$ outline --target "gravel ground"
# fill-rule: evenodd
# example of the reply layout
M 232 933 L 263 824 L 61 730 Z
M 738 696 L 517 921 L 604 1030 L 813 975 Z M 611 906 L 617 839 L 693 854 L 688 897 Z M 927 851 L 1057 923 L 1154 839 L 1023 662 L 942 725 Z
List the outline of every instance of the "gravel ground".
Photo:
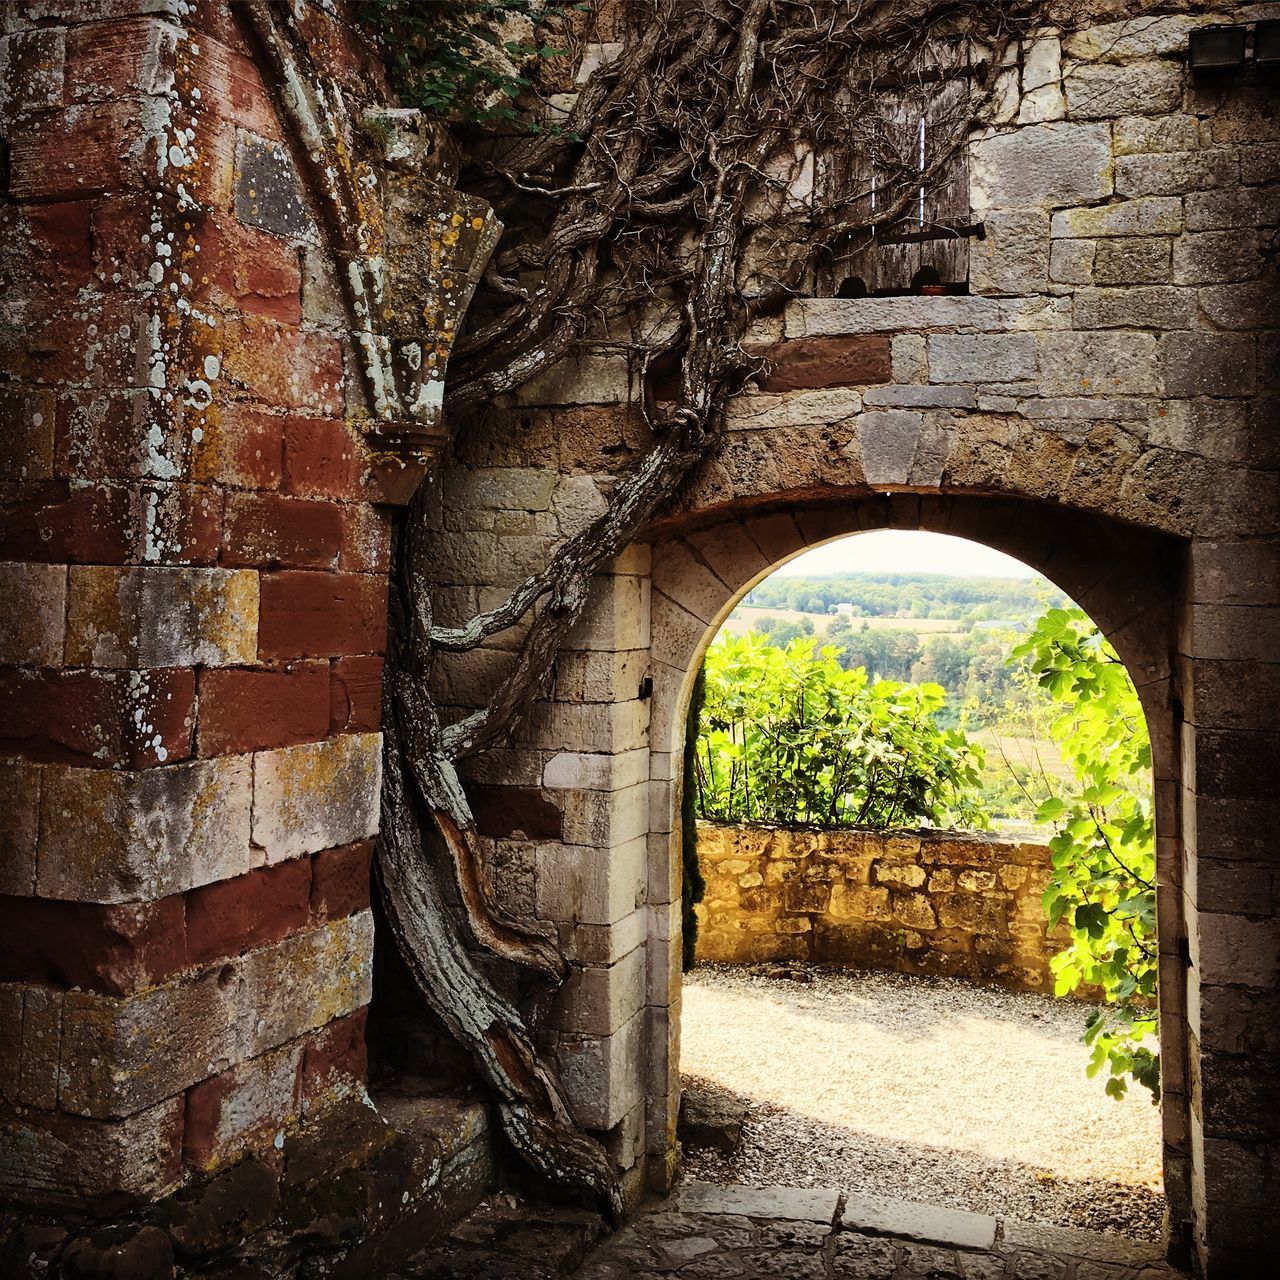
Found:
M 742 1148 L 732 1159 L 707 1151 L 685 1152 L 688 1178 L 753 1185 L 828 1186 L 1052 1224 L 1159 1239 L 1164 1208 L 1161 1177 L 1159 1112 L 1140 1087 L 1119 1103 L 1105 1096 L 1100 1081 L 1087 1079 L 1081 1034 L 1088 1007 L 1043 996 L 988 990 L 957 981 L 914 978 L 894 974 L 809 971 L 811 983 L 766 976 L 762 970 L 703 965 L 684 977 L 681 1056 L 685 1080 L 734 1095 L 749 1107 Z

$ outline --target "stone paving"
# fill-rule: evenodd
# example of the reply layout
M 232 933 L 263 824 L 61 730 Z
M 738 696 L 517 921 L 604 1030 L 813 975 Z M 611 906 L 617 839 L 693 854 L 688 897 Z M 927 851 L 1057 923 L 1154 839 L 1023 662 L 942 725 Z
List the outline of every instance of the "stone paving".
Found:
M 1183 1274 L 1164 1260 L 1161 1246 L 1096 1233 L 1047 1227 L 885 1198 L 848 1195 L 837 1190 L 724 1186 L 696 1182 L 683 1185 L 670 1199 L 652 1204 L 620 1232 L 605 1237 L 595 1215 L 528 1205 L 498 1197 L 479 1207 L 442 1242 L 421 1254 L 391 1280 L 548 1280 L 561 1275 L 583 1280 L 856 1280 L 1173 1280 Z

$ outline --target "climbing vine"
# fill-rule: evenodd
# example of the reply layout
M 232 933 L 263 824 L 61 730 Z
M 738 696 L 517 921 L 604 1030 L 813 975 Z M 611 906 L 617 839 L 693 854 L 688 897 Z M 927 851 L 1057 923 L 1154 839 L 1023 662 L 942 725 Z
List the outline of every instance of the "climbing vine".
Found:
M 444 404 L 450 425 L 558 363 L 581 341 L 607 339 L 625 350 L 652 447 L 614 487 L 605 511 L 502 600 L 456 627 L 436 623 L 431 593 L 430 485 L 422 486 L 398 532 L 387 682 L 386 758 L 379 870 L 390 926 L 426 999 L 465 1046 L 493 1090 L 513 1147 L 550 1180 L 590 1193 L 616 1215 L 622 1204 L 604 1150 L 574 1126 L 553 1068 L 537 1047 L 536 1027 L 566 967 L 556 948 L 497 907 L 457 769 L 462 761 L 501 744 L 549 679 L 558 649 L 585 606 L 591 578 L 649 523 L 720 440 L 725 403 L 765 365 L 744 343 L 752 326 L 808 287 L 814 272 L 831 254 L 868 245 L 947 171 L 992 99 L 1007 52 L 1043 19 L 1036 0 L 635 0 L 613 6 L 622 33 L 552 127 L 512 128 L 512 112 L 545 122 L 539 76 L 528 69 L 565 31 L 565 6 L 458 4 L 429 10 L 446 15 L 437 30 L 412 3 L 373 6 L 395 79 L 407 99 L 470 120 L 462 187 L 489 200 L 505 227 L 451 356 Z M 468 651 L 519 625 L 523 638 L 486 705 L 447 722 L 431 697 L 431 670 L 438 655 Z M 913 128 L 907 137 L 883 95 L 924 108 L 943 62 L 961 72 L 968 90 L 931 115 L 931 150 L 922 165 Z M 498 10 L 519 8 L 527 19 L 543 13 L 494 78 L 469 67 L 490 40 Z M 491 89 L 510 101 L 487 136 L 476 134 Z M 866 164 L 827 163 L 853 153 Z M 512 978 L 494 981 L 502 962 Z
M 1148 1088 L 1157 1102 L 1160 1094 L 1159 1054 L 1149 1046 L 1158 1031 L 1154 821 L 1151 790 L 1151 746 L 1138 695 L 1120 658 L 1080 609 L 1050 608 L 1040 617 L 1026 639 L 1011 652 L 1011 661 L 1023 663 L 1053 698 L 1058 713 L 1048 730 L 1075 776 L 1076 786 L 1043 802 L 1036 819 L 1056 825 L 1051 843 L 1052 875 L 1043 899 L 1051 929 L 1064 921 L 1069 929 L 1069 944 L 1051 960 L 1057 995 L 1065 995 L 1085 985 L 1100 989 L 1106 1002 L 1088 1020 L 1084 1037 L 1091 1051 L 1088 1073 L 1094 1077 L 1106 1068 L 1106 1093 L 1123 1098 L 1130 1079 Z

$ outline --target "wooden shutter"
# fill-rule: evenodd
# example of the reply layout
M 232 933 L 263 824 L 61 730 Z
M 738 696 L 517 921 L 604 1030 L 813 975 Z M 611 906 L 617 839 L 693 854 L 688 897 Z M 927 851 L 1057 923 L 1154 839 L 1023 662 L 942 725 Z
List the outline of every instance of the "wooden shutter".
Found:
M 840 187 L 869 191 L 866 208 L 879 214 L 899 200 L 905 205 L 898 217 L 837 250 L 817 284 L 828 295 L 849 293 L 849 282 L 858 280 L 869 294 L 914 292 L 922 276 L 947 286 L 965 285 L 968 278 L 968 237 L 974 233 L 969 205 L 967 157 L 964 146 L 927 185 L 912 179 L 932 166 L 934 146 L 946 146 L 967 110 L 969 83 L 968 67 L 937 68 L 921 84 L 876 90 L 879 103 L 876 122 L 860 138 L 853 138 L 821 167 L 833 192 Z

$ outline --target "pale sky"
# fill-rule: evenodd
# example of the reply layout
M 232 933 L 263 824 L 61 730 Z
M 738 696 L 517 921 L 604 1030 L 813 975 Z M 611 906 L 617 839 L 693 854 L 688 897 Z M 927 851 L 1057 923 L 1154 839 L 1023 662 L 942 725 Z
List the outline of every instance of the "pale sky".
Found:
M 1027 579 L 1043 576 L 1019 561 L 984 545 L 956 537 L 919 531 L 878 530 L 843 538 L 806 552 L 776 571 L 777 576 L 813 576 L 837 573 L 870 572 L 920 572 L 967 576 L 976 575 Z

